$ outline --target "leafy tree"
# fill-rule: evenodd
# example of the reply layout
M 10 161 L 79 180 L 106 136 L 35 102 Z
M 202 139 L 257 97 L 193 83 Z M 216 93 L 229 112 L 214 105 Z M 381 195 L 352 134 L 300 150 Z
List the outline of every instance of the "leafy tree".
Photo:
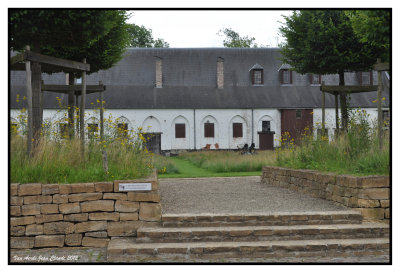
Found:
M 364 71 L 370 69 L 376 61 L 376 57 L 372 55 L 368 47 L 358 39 L 354 32 L 349 18 L 344 11 L 336 10 L 304 10 L 300 11 L 295 11 L 289 16 L 283 16 L 286 22 L 279 30 L 286 39 L 286 43 L 281 45 L 283 61 L 293 66 L 294 70 L 302 74 L 308 73 L 325 74 L 339 74 L 339 85 L 345 85 L 344 76 L 344 72 L 349 71 Z M 346 95 L 341 93 L 340 100 L 343 128 L 347 129 L 348 118 L 347 103 Z
M 390 48 L 391 26 L 391 14 L 390 10 L 386 9 L 380 10 L 362 10 L 346 11 L 346 13 L 349 17 L 354 31 L 356 35 L 362 43 L 366 43 L 370 48 L 370 52 L 380 58 L 384 61 L 390 61 Z
M 95 10 L 78 9 L 70 10 L 65 9 L 61 10 L 45 9 L 9 9 L 9 42 L 12 50 L 17 51 L 23 50 L 26 45 L 30 45 L 32 51 L 43 54 L 61 58 L 79 61 L 86 57 L 87 61 L 91 66 L 91 73 L 104 69 L 110 68 L 113 64 L 120 60 L 128 42 L 127 24 L 125 22 L 127 18 L 126 11 L 93 9 Z M 33 120 L 33 135 L 36 141 L 40 132 L 43 114 L 40 108 L 40 94 L 41 66 L 37 63 L 32 63 L 32 86 Z
M 143 26 L 139 26 L 134 24 L 130 24 L 127 30 L 129 34 L 130 38 L 129 42 L 129 46 L 134 47 L 150 48 L 151 47 L 164 48 L 162 47 L 168 48 L 169 44 L 162 39 L 160 39 L 154 40 L 151 29 L 147 29 L 147 28 Z
M 245 48 L 249 48 L 251 47 L 256 48 L 258 47 L 257 43 L 254 42 L 256 38 L 245 36 L 241 37 L 238 32 L 235 31 L 230 28 L 225 28 L 220 30 L 217 34 L 221 36 L 225 36 L 225 38 L 223 42 L 224 47 Z

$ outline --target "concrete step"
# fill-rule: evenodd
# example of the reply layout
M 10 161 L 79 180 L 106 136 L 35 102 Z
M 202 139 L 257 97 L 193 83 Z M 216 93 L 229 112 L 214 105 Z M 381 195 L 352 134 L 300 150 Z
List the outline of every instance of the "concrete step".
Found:
M 162 214 L 162 223 L 164 227 L 207 227 L 230 226 L 272 226 L 295 225 L 311 225 L 334 224 L 360 224 L 362 221 L 362 214 L 357 211 L 348 210 L 344 211 L 312 212 L 279 213 L 271 214 L 186 214 Z
M 137 241 L 142 243 L 159 242 L 171 243 L 176 242 L 204 242 L 209 241 L 213 242 L 234 241 L 250 241 L 273 240 L 299 240 L 322 239 L 343 239 L 366 238 L 380 238 L 389 236 L 389 225 L 384 223 L 374 223 L 355 224 L 317 225 L 274 226 L 244 226 L 234 227 L 230 226 L 210 227 L 177 227 L 169 228 L 165 227 L 155 228 L 140 228 L 137 232 Z
M 217 261 L 221 259 L 246 258 L 263 258 L 267 263 L 269 259 L 278 259 L 306 257 L 343 257 L 388 256 L 390 244 L 388 238 L 368 238 L 366 239 L 339 239 L 305 240 L 272 241 L 234 242 L 200 242 L 168 243 L 138 243 L 131 239 L 112 239 L 108 245 L 107 254 L 107 262 L 114 262 L 192 262 L 198 260 L 202 260 Z

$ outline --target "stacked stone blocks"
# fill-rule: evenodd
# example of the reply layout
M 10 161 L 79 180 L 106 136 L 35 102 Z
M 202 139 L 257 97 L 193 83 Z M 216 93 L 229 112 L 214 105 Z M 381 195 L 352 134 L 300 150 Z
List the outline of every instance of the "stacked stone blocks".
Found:
M 312 195 L 312 196 L 336 202 L 340 204 L 360 211 L 365 219 L 378 220 L 390 220 L 390 180 L 388 176 L 367 176 L 359 177 L 347 175 L 339 175 L 331 173 L 324 173 L 308 170 L 299 170 L 268 166 L 263 168 L 262 173 L 262 182 L 277 186 L 288 188 L 292 190 Z
M 112 237 L 135 236 L 138 228 L 144 226 L 159 226 L 161 219 L 161 209 L 159 187 L 156 170 L 149 178 L 125 181 L 70 184 L 41 184 L 37 183 L 27 184 L 10 184 L 11 201 L 10 212 L 11 217 L 10 222 L 11 248 L 31 248 L 77 246 L 100 247 L 106 247 Z M 119 183 L 152 183 L 152 191 L 119 192 L 118 187 Z

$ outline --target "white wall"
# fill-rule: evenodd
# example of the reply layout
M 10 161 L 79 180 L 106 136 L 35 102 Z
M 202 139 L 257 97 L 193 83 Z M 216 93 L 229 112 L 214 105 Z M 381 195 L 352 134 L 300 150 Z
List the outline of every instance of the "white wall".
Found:
M 328 130 L 328 135 L 331 140 L 334 135 L 334 129 L 336 128 L 335 113 L 335 108 L 326 108 L 325 111 L 325 126 Z M 360 108 L 359 110 L 365 110 L 368 116 L 368 121 L 371 126 L 376 125 L 378 116 L 378 110 L 375 108 Z M 313 110 L 313 127 L 316 128 L 321 128 L 322 118 L 322 108 L 318 108 Z M 338 112 L 339 114 L 339 121 L 341 118 L 341 113 L 340 108 Z M 383 108 L 383 110 L 388 110 L 388 108 Z M 353 110 L 353 111 L 357 111 L 358 110 Z
M 252 142 L 252 137 L 257 149 L 259 146 L 259 137 L 257 132 L 261 131 L 262 121 L 268 119 L 271 123 L 271 131 L 275 131 L 274 140 L 274 147 L 279 146 L 279 139 L 281 132 L 281 112 L 277 109 L 253 109 L 253 127 L 252 124 L 252 109 L 198 109 L 194 111 L 193 109 L 149 109 L 140 110 L 122 109 L 106 109 L 104 115 L 105 118 L 127 118 L 129 129 L 133 128 L 142 127 L 144 132 L 161 132 L 161 150 L 182 149 L 199 149 L 204 148 L 207 144 L 211 144 L 211 149 L 215 149 L 215 144 L 218 144 L 219 149 L 236 149 L 238 145 L 243 146 L 246 142 L 249 146 Z M 326 108 L 326 126 L 330 138 L 333 137 L 335 125 L 335 108 Z M 55 121 L 66 117 L 66 111 L 48 110 L 44 110 L 43 118 Z M 182 139 L 175 138 L 175 123 L 185 123 L 186 134 L 186 138 Z M 233 138 L 233 133 L 232 124 L 235 122 L 243 122 L 243 138 Z M 314 128 L 320 128 L 322 120 L 322 109 L 318 108 L 313 110 L 313 124 Z M 214 138 L 204 138 L 204 123 L 208 121 L 214 123 Z M 360 110 L 365 110 L 369 116 L 370 123 L 373 124 L 377 119 L 377 109 L 366 108 Z M 99 113 L 92 110 L 87 109 L 85 117 L 86 121 L 93 117 L 99 118 Z M 19 110 L 11 110 L 11 117 L 15 118 L 19 115 Z
M 261 120 L 271 120 L 271 130 L 276 132 L 275 138 L 279 138 L 280 134 L 280 114 L 279 110 L 273 109 L 253 109 L 253 127 L 252 124 L 252 109 L 199 109 L 194 111 L 193 109 L 158 109 L 142 110 L 120 109 L 107 109 L 104 113 L 104 118 L 123 118 L 128 120 L 128 129 L 142 127 L 144 132 L 161 132 L 161 150 L 182 149 L 201 149 L 209 143 L 214 150 L 217 143 L 220 149 L 236 149 L 238 145 L 242 146 L 246 143 L 251 146 L 253 135 L 253 141 L 258 149 L 259 143 L 257 131 L 261 131 Z M 66 111 L 52 110 L 44 110 L 43 116 L 44 120 L 49 119 L 53 121 L 63 119 L 67 115 Z M 185 123 L 186 134 L 186 138 L 182 139 L 175 138 L 175 123 Z M 233 138 L 233 131 L 232 126 L 233 122 L 243 122 L 243 138 Z M 204 123 L 208 121 L 214 123 L 214 138 L 204 138 Z M 99 118 L 99 113 L 86 108 L 85 115 L 86 122 L 93 117 Z M 11 117 L 16 117 L 20 111 L 11 109 Z M 275 146 L 279 144 L 276 140 Z M 196 120 L 194 123 L 194 116 Z

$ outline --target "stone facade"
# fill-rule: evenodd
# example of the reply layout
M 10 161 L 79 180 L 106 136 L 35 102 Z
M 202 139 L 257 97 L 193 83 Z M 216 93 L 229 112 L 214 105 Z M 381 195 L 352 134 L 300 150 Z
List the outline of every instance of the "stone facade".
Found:
M 159 226 L 161 219 L 161 209 L 159 187 L 156 170 L 149 178 L 125 181 L 86 183 L 62 185 L 57 184 L 43 185 L 37 183 L 27 184 L 11 184 L 10 189 L 11 200 L 10 213 L 10 233 L 11 237 L 10 244 L 12 249 L 52 247 L 78 246 L 106 247 L 112 237 L 135 236 L 138 228 L 142 226 Z M 152 183 L 152 191 L 122 192 L 118 190 L 119 183 Z
M 360 211 L 365 219 L 378 220 L 390 220 L 390 180 L 388 176 L 369 176 L 359 177 L 347 175 L 339 175 L 331 173 L 324 173 L 308 170 L 299 170 L 268 166 L 263 168 L 261 181 L 275 186 L 285 187 L 293 190 L 309 194 L 315 197 L 321 198 L 339 203 L 343 205 Z

